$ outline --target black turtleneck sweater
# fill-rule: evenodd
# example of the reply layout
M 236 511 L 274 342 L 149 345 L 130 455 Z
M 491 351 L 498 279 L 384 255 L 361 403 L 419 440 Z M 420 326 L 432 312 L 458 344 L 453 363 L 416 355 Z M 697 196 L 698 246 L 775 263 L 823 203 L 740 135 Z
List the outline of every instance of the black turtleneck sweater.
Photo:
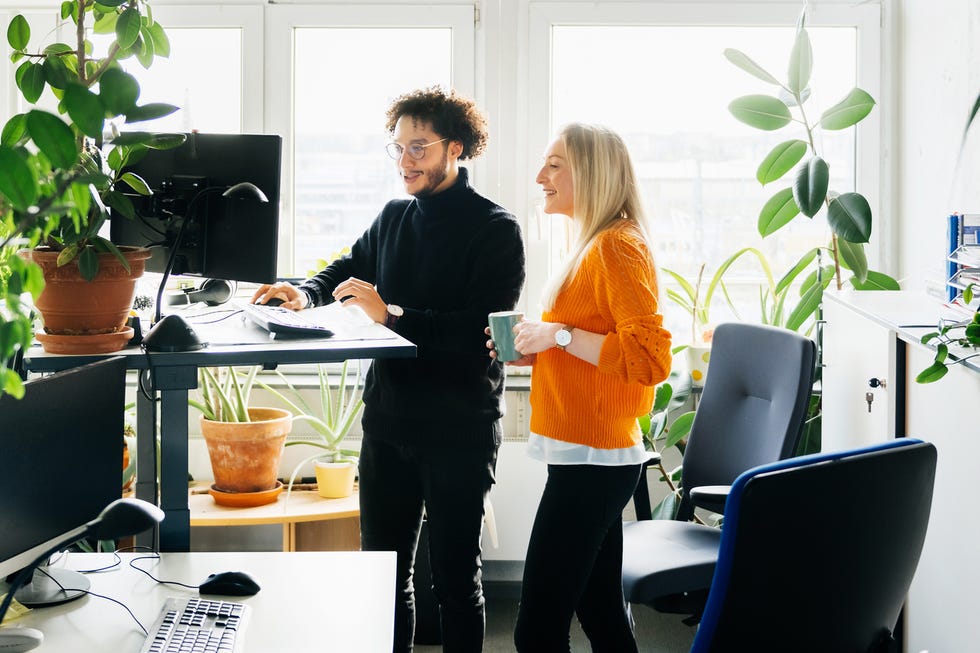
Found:
M 489 358 L 484 330 L 489 312 L 514 309 L 525 279 L 525 254 L 520 229 L 514 216 L 470 187 L 466 168 L 460 168 L 457 182 L 446 190 L 426 198 L 392 200 L 351 248 L 350 255 L 336 261 L 302 285 L 317 306 L 333 301 L 331 292 L 341 282 L 352 276 L 374 284 L 384 302 L 401 306 L 405 311 L 393 329 L 418 347 L 416 359 L 378 359 L 373 363 L 366 379 L 363 424 L 366 439 L 374 437 L 401 443 L 478 446 L 501 433 L 494 425 L 502 415 L 503 366 Z

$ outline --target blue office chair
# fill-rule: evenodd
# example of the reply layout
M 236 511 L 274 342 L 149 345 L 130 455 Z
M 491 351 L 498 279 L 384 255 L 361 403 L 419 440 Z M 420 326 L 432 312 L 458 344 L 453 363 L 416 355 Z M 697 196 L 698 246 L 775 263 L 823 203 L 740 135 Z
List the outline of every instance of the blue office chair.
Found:
M 623 584 L 626 601 L 652 606 L 657 611 L 690 615 L 688 621 L 695 624 L 703 608 L 714 569 L 720 537 L 719 529 L 690 522 L 696 506 L 722 514 L 729 485 L 745 470 L 795 455 L 812 390 L 816 353 L 814 341 L 789 330 L 757 324 L 726 323 L 716 327 L 707 377 L 683 458 L 683 476 L 679 510 L 676 521 L 642 519 L 624 524 Z M 637 491 L 646 499 L 645 483 Z
M 705 610 L 691 650 L 695 653 L 750 651 L 754 653 L 881 653 L 899 650 L 894 638 L 896 623 L 919 560 L 930 515 L 937 455 L 934 445 L 913 439 L 903 439 L 855 450 L 805 456 L 757 467 L 741 475 L 734 484 L 727 503 L 717 564 Z

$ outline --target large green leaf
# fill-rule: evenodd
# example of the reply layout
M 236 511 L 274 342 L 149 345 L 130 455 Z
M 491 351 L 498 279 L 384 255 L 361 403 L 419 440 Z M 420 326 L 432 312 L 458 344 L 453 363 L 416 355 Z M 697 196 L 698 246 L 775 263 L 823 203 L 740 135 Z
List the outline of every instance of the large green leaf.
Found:
M 859 122 L 867 116 L 875 105 L 875 100 L 866 92 L 859 88 L 854 88 L 841 102 L 825 111 L 821 117 L 820 124 L 823 129 L 830 130 L 842 130 Z
M 872 227 L 872 218 L 870 206 L 865 198 L 858 193 L 851 192 L 842 194 L 831 200 L 828 210 L 828 221 L 834 233 L 845 240 L 855 243 L 869 243 Z
M 730 48 L 726 48 L 723 53 L 728 60 L 738 67 L 761 80 L 778 86 L 781 83 L 772 75 L 760 66 L 752 59 L 737 49 Z
M 947 374 L 948 370 L 947 366 L 939 362 L 933 362 L 930 366 L 921 372 L 916 377 L 916 382 L 921 384 L 932 383 L 941 379 Z
M 793 192 L 791 188 L 784 188 L 771 197 L 762 208 L 758 221 L 758 230 L 761 236 L 765 237 L 774 233 L 787 224 L 799 213 L 799 208 L 793 198 Z
M 821 157 L 814 156 L 798 169 L 793 189 L 793 196 L 801 212 L 805 215 L 812 218 L 821 208 L 826 198 L 829 185 L 829 167 Z
M 730 103 L 728 109 L 733 116 L 740 121 L 751 126 L 762 130 L 771 131 L 779 129 L 785 126 L 791 121 L 792 117 L 789 109 L 784 102 L 775 97 L 764 95 L 750 95 L 737 98 Z
M 115 29 L 116 38 L 121 48 L 129 48 L 135 43 L 140 34 L 141 18 L 139 10 L 134 7 L 129 7 L 120 14 L 116 22 Z
M 27 133 L 26 114 L 15 114 L 4 126 L 2 132 L 0 132 L 0 144 L 12 147 L 27 138 Z
M 58 117 L 45 111 L 33 110 L 27 114 L 27 127 L 33 141 L 44 154 L 55 168 L 68 169 L 76 163 L 79 153 L 79 145 L 70 127 Z
M 803 157 L 806 153 L 808 148 L 807 143 L 798 139 L 794 139 L 776 145 L 769 153 L 757 169 L 756 177 L 760 183 L 764 185 L 780 178 L 795 166 Z
M 862 244 L 858 243 L 853 243 L 844 239 L 838 238 L 837 243 L 841 264 L 854 273 L 855 277 L 852 282 L 864 282 L 868 276 L 868 261 Z
M 45 78 L 48 84 L 57 89 L 64 89 L 72 79 L 72 75 L 67 68 L 62 58 L 57 56 L 47 56 L 42 64 L 45 74 Z
M 36 202 L 39 190 L 36 178 L 27 162 L 12 148 L 0 145 L 0 196 L 4 197 L 18 210 L 25 210 Z
M 795 280 L 797 276 L 805 270 L 815 258 L 818 252 L 818 248 L 813 248 L 805 253 L 801 257 L 784 275 L 776 285 L 776 293 L 781 294 Z
M 809 318 L 815 314 L 822 300 L 822 296 L 825 286 L 825 284 L 815 283 L 804 293 L 799 303 L 787 318 L 785 327 L 790 330 L 797 331 Z M 829 284 L 829 279 L 824 283 Z
M 856 290 L 878 290 L 897 291 L 901 289 L 898 281 L 886 274 L 872 270 L 868 270 L 865 281 L 860 281 L 854 278 L 849 281 Z
M 152 42 L 154 52 L 156 56 L 162 57 L 166 58 L 170 56 L 170 42 L 162 26 L 156 22 L 145 27 L 144 31 L 149 37 Z
M 36 103 L 42 94 L 45 87 L 46 79 L 44 68 L 42 64 L 25 61 L 17 70 L 15 74 L 16 82 L 22 93 L 26 101 L 30 104 Z
M 696 414 L 693 410 L 677 417 L 670 426 L 668 432 L 668 436 L 665 442 L 665 449 L 674 446 L 689 434 L 694 419 Z
M 113 115 L 121 115 L 133 110 L 140 95 L 140 87 L 136 78 L 119 68 L 110 68 L 102 76 L 100 80 L 100 96 L 106 108 Z
M 806 30 L 801 28 L 797 33 L 790 59 L 788 74 L 788 86 L 793 93 L 798 95 L 806 88 L 809 82 L 812 70 L 812 46 Z
M 105 119 L 105 108 L 99 97 L 80 84 L 71 84 L 65 89 L 64 102 L 65 107 L 72 120 L 85 135 L 94 138 L 101 138 Z
M 11 48 L 15 50 L 25 50 L 29 42 L 31 33 L 29 23 L 23 15 L 18 14 L 10 21 L 7 31 L 7 41 Z
M 131 123 L 143 121 L 152 120 L 169 115 L 180 109 L 172 104 L 160 103 L 150 103 L 139 107 L 135 107 L 126 112 L 126 122 Z

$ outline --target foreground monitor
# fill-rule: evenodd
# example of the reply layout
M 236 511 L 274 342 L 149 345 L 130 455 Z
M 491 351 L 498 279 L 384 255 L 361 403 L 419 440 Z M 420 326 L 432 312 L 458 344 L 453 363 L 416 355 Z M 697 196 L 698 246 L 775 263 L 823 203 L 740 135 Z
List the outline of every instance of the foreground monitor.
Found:
M 98 516 L 107 505 L 121 496 L 126 374 L 125 359 L 116 357 L 36 379 L 25 384 L 25 395 L 20 401 L 8 395 L 0 396 L 0 558 L 0 578 L 5 578 L 27 567 L 52 546 L 74 534 L 82 534 L 87 523 Z M 35 606 L 61 603 L 82 596 L 81 592 L 63 592 L 44 572 L 35 572 L 34 581 L 16 593 L 15 598 L 26 605 Z M 68 569 L 47 569 L 66 588 L 85 589 L 90 585 L 88 579 Z

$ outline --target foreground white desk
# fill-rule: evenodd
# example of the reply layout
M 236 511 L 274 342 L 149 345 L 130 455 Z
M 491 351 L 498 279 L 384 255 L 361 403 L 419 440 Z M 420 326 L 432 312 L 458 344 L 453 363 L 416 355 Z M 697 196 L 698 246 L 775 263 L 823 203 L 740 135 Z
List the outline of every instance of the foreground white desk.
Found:
M 198 584 L 213 572 L 239 570 L 251 574 L 263 589 L 253 597 L 214 597 L 246 603 L 252 609 L 244 634 L 246 653 L 295 653 L 302 650 L 360 653 L 389 653 L 392 645 L 395 586 L 395 553 L 389 552 L 208 553 L 164 553 L 159 560 L 145 559 L 135 562 L 159 579 Z M 35 611 L 13 622 L 40 629 L 45 635 L 37 653 L 137 653 L 146 638 L 133 619 L 120 605 L 95 596 L 87 596 L 68 603 Z M 114 570 L 88 575 L 92 583 L 91 591 L 124 602 L 148 629 L 169 597 L 197 597 L 197 591 L 159 584 L 129 566 L 130 560 L 147 555 L 123 553 L 123 563 Z M 69 553 L 65 566 L 76 570 L 93 569 L 113 563 L 112 554 L 87 554 Z

